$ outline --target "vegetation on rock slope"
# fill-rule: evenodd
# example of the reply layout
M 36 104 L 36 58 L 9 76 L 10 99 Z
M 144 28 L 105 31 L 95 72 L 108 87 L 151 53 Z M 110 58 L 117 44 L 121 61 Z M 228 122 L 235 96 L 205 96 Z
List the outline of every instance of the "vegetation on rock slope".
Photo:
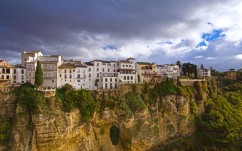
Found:
M 197 131 L 193 135 L 186 138 L 182 138 L 178 141 L 167 147 L 163 150 L 168 150 L 179 149 L 195 151 L 199 150 L 204 151 L 216 150 L 223 151 L 240 151 L 242 148 L 241 142 L 242 142 L 242 97 L 242 84 L 235 84 L 231 85 L 217 89 L 213 89 L 213 86 L 211 84 L 205 92 L 210 95 L 210 98 L 205 100 L 204 104 L 205 110 L 201 115 L 196 114 L 196 118 Z M 216 95 L 215 91 L 219 92 Z

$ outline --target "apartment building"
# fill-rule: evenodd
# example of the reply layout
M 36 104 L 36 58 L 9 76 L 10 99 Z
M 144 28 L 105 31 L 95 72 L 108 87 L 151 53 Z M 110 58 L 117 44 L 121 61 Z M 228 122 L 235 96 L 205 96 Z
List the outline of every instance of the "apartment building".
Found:
M 136 62 L 136 69 L 138 76 L 139 80 L 138 82 L 144 83 L 148 83 L 153 82 L 151 81 L 155 79 L 154 78 L 157 74 L 157 70 L 156 65 L 155 63 L 143 62 Z
M 26 67 L 24 67 L 20 64 L 16 64 L 18 65 L 13 66 L 12 71 L 12 77 L 11 84 L 15 85 L 19 85 L 25 83 L 26 83 L 27 79 L 26 80 L 27 71 Z
M 21 54 L 21 66 L 25 67 L 27 71 L 25 72 L 27 72 L 26 77 L 26 81 L 31 83 L 34 84 L 35 80 L 35 71 L 37 64 L 37 60 L 39 56 L 43 56 L 42 52 L 38 51 L 28 51 L 30 52 L 23 51 Z
M 178 65 L 170 64 L 166 64 L 162 65 L 157 65 L 157 75 L 170 78 L 177 79 L 178 76 L 180 76 L 180 70 Z
M 110 61 L 98 60 L 94 60 L 90 62 L 94 66 L 94 70 L 93 75 L 96 80 L 95 79 L 95 83 L 97 87 L 97 88 L 104 89 L 110 89 L 117 88 L 118 86 L 118 62 L 116 61 Z
M 0 60 L 0 80 L 7 80 L 11 81 L 12 75 L 11 71 L 12 65 L 10 65 L 7 61 L 3 60 Z
M 43 82 L 42 87 L 47 88 L 54 88 L 58 87 L 58 83 L 59 79 L 58 74 L 58 68 L 62 63 L 62 57 L 59 55 L 52 55 L 50 56 L 40 56 L 36 59 L 40 62 L 43 73 Z
M 210 69 L 202 68 L 198 68 L 197 71 L 199 77 L 204 78 L 211 77 L 211 70 Z
M 135 59 L 133 58 L 129 58 L 125 60 L 119 60 L 118 63 L 118 79 L 119 83 L 136 83 L 137 76 L 135 68 Z

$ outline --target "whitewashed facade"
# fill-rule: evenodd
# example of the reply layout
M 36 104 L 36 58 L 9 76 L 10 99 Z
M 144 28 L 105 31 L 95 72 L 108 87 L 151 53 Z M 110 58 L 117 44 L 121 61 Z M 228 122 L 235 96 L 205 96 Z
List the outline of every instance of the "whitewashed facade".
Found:
M 26 78 L 27 82 L 29 82 L 33 84 L 34 84 L 35 80 L 35 69 L 37 65 L 37 60 L 39 56 L 43 56 L 43 54 L 39 51 L 33 51 L 27 52 L 25 51 L 21 53 L 21 65 L 27 69 Z
M 203 68 L 199 68 L 197 69 L 198 75 L 198 76 L 203 78 L 206 77 L 204 78 L 208 77 L 211 77 L 211 70 L 209 69 Z
M 58 55 L 52 55 L 50 56 L 39 56 L 37 60 L 41 63 L 41 67 L 43 72 L 43 82 L 42 87 L 47 88 L 56 88 L 58 85 L 58 78 L 59 78 L 57 74 L 58 74 L 58 68 L 62 63 L 62 57 Z
M 163 65 L 157 65 L 157 74 L 160 76 L 171 78 L 177 79 L 178 76 L 180 76 L 180 69 L 178 65 L 170 64 L 165 64 Z
M 27 79 L 26 80 L 27 70 L 26 68 L 19 64 L 20 65 L 17 65 L 13 66 L 12 71 L 12 77 L 11 84 L 15 85 L 19 85 L 25 83 L 26 83 Z
M 134 58 L 129 58 L 125 60 L 122 60 L 118 61 L 118 79 L 120 83 L 136 83 L 137 73 L 136 75 L 135 64 Z

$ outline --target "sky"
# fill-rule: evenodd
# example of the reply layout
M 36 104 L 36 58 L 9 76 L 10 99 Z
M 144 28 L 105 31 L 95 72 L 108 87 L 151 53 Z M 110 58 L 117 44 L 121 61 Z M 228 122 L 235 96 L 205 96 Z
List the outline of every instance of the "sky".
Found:
M 183 63 L 188 62 L 195 63 L 200 66 L 201 63 L 207 68 L 212 67 L 220 71 L 225 71 L 231 68 L 239 69 L 242 68 L 242 0 L 71 0 L 73 1 L 61 0 L 56 1 L 50 0 L 0 0 L 0 59 L 4 59 L 13 64 L 20 63 L 20 57 L 22 51 L 40 50 L 46 55 L 58 54 L 67 59 L 74 59 L 84 61 L 99 59 L 115 60 L 130 57 L 136 58 L 136 61 L 147 61 L 159 64 L 175 63 L 178 59 Z

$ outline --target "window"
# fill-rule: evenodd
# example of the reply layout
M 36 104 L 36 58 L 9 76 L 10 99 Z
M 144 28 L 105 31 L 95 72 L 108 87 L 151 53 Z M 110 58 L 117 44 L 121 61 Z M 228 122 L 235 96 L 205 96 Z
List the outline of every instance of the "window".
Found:
M 133 80 L 133 76 L 131 76 L 131 80 Z
M 80 73 L 80 69 L 79 70 L 78 68 L 77 73 Z
M 80 78 L 80 74 L 79 75 L 78 73 L 77 78 Z
M 97 77 L 99 77 L 99 73 L 97 73 Z
M 66 73 L 66 69 L 65 68 L 64 73 Z
M 91 71 L 91 68 L 88 68 L 89 72 Z
M 70 80 L 72 77 L 72 75 L 70 75 Z
M 77 80 L 77 82 L 80 82 L 80 80 Z
M 108 81 L 106 77 L 105 80 L 106 83 Z
M 22 74 L 24 74 L 24 70 L 22 68 L 21 73 Z
M 128 67 L 128 65 L 125 66 Z
M 16 83 L 16 81 L 13 82 Z
M 71 68 L 70 70 L 70 74 L 72 72 Z
M 99 66 L 99 63 L 97 63 L 97 66 Z
M 5 69 L 3 67 L 2 72 L 3 73 L 5 73 Z
M 125 65 L 122 66 L 125 67 Z
M 129 76 L 127 76 L 127 80 L 129 80 Z
M 91 77 L 91 74 L 89 74 L 89 77 Z
M 115 72 L 115 69 L 112 71 Z
M 60 76 L 61 78 L 61 73 Z
M 126 80 L 126 76 L 124 76 L 124 80 Z
M 52 83 L 54 83 L 54 80 L 52 80 Z
M 73 71 L 74 72 L 75 72 L 74 68 Z
M 16 80 L 16 76 L 14 74 L 14 80 Z
M 105 71 L 104 67 L 102 71 L 105 72 Z
M 131 67 L 131 65 L 128 66 Z
M 16 74 L 16 69 L 14 69 L 14 74 Z
M 97 71 L 99 71 L 99 68 L 97 68 Z
M 9 79 L 10 78 L 8 74 L 6 77 L 6 79 Z
M 21 80 L 24 80 L 24 75 L 21 75 Z
M 65 78 L 67 78 L 67 75 L 65 75 Z
M 117 78 L 115 78 L 115 82 L 117 82 Z
M 112 78 L 110 78 L 110 82 L 112 82 Z
M 108 72 L 110 72 L 109 68 L 108 67 Z

